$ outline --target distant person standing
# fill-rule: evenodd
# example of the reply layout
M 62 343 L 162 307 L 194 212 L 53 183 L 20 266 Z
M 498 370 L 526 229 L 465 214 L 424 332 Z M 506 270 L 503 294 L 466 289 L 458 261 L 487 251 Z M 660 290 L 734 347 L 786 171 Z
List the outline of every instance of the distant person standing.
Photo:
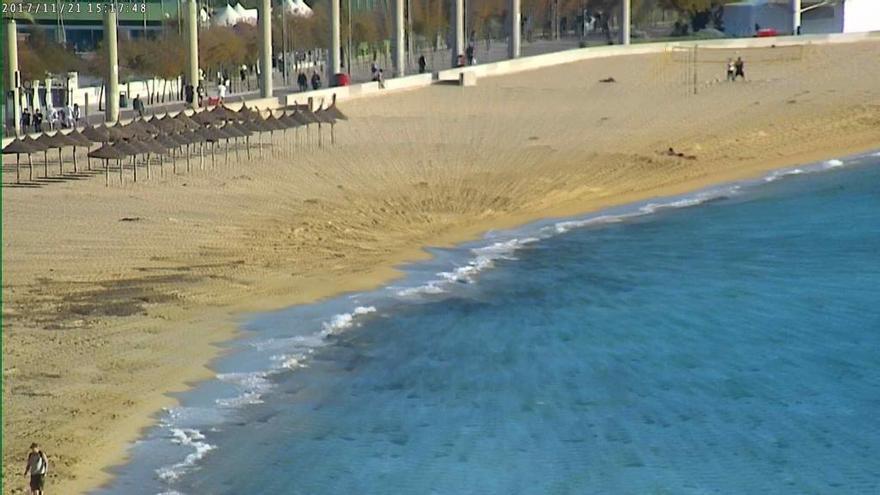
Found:
M 50 130 L 56 130 L 58 127 L 58 113 L 55 108 L 51 108 L 48 115 L 49 125 Z
M 34 111 L 33 120 L 33 124 L 34 132 L 41 132 L 42 128 L 43 116 L 42 111 L 38 108 Z
M 80 108 L 77 102 L 73 106 L 72 117 L 74 122 L 74 126 L 78 126 L 80 122 L 81 116 Z
M 320 89 L 322 84 L 321 78 L 317 71 L 314 71 L 311 80 L 312 87 L 315 91 L 316 90 Z
M 475 59 L 474 53 L 475 49 L 473 43 L 469 43 L 466 49 L 466 53 L 467 63 L 469 65 L 474 65 Z
M 222 105 L 222 103 L 226 96 L 227 90 L 227 89 L 226 85 L 222 82 L 218 85 L 217 91 L 218 89 L 218 95 L 219 101 Z
M 426 60 L 424 56 L 425 55 L 420 55 L 419 59 L 418 60 L 419 73 L 421 74 L 425 73 L 426 69 Z
M 27 458 L 26 467 L 24 474 L 26 476 L 30 475 L 30 482 L 29 484 L 32 495 L 43 495 L 45 481 L 45 477 L 48 471 L 48 461 L 45 454 L 42 452 L 37 443 L 32 443 L 30 447 L 30 451 Z
M 30 110 L 26 108 L 22 111 L 21 118 L 21 126 L 25 133 L 27 132 L 31 125 L 31 120 L 32 122 Z
M 735 79 L 735 64 L 733 60 L 734 59 L 728 59 L 727 66 L 727 80 L 730 81 L 734 81 Z
M 744 61 L 739 56 L 734 64 L 735 71 L 734 78 L 735 82 L 736 78 L 741 76 L 744 80 L 746 79 L 744 71 Z
M 243 90 L 245 87 L 247 76 L 247 69 L 246 65 L 242 65 L 240 69 L 239 70 L 241 86 L 240 90 Z
M 144 105 L 142 100 L 140 98 L 138 93 L 134 99 L 132 103 L 133 110 L 135 111 L 138 116 L 142 118 L 144 115 Z
M 308 90 L 308 79 L 305 73 L 301 71 L 298 76 L 297 78 L 297 82 L 299 89 L 300 93 Z

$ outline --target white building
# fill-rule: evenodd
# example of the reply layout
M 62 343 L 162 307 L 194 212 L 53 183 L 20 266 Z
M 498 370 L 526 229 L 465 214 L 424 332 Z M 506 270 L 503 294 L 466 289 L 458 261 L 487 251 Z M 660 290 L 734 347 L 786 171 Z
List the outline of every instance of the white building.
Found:
M 846 33 L 872 31 L 880 31 L 880 0 L 802 0 L 801 34 L 838 33 Z M 725 32 L 732 37 L 755 36 L 756 27 L 774 29 L 781 34 L 792 34 L 793 18 L 793 2 L 789 0 L 745 0 L 724 6 L 723 17 Z

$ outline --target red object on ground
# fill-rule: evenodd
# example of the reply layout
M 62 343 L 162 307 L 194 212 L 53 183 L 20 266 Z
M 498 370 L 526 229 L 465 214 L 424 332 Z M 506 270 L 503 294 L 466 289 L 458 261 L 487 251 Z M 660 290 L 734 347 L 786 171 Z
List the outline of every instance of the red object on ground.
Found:
M 219 105 L 220 101 L 220 97 L 209 97 L 207 100 L 207 105 L 210 106 L 215 106 Z
M 757 37 L 773 37 L 778 36 L 778 32 L 776 29 L 770 28 L 765 28 L 757 31 L 756 36 Z
M 348 73 L 336 73 L 335 76 L 335 86 L 346 86 L 350 85 L 350 79 Z

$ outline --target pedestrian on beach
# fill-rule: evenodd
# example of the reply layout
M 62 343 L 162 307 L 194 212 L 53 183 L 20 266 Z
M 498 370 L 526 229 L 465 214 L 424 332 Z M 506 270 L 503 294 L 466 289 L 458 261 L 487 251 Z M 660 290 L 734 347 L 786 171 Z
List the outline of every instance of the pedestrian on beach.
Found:
M 467 63 L 469 65 L 474 65 L 475 61 L 474 51 L 475 51 L 473 43 L 469 43 L 469 44 L 466 49 L 466 53 Z
M 72 116 L 74 122 L 74 126 L 78 126 L 80 121 L 81 117 L 80 107 L 79 107 L 78 103 L 74 103 L 73 107 Z
M 32 495 L 43 495 L 45 481 L 45 477 L 48 471 L 48 460 L 45 454 L 42 452 L 37 443 L 32 443 L 28 454 L 24 476 L 30 475 L 30 490 Z
M 727 66 L 727 80 L 730 81 L 734 81 L 735 79 L 735 65 L 733 59 L 728 59 Z
M 316 90 L 320 89 L 322 84 L 321 78 L 317 71 L 314 71 L 311 80 L 312 87 L 315 91 Z
M 419 72 L 420 74 L 425 73 L 426 69 L 426 60 L 424 56 L 425 55 L 420 55 L 419 59 L 418 60 Z
M 49 124 L 50 130 L 56 130 L 58 127 L 58 113 L 55 108 L 51 108 L 48 115 L 49 117 Z
M 300 93 L 308 90 L 308 79 L 305 73 L 304 72 L 300 72 L 297 78 L 297 82 L 299 89 Z
M 736 78 L 741 76 L 744 80 L 746 79 L 744 71 L 744 62 L 741 57 L 737 57 L 737 59 L 734 65 L 735 72 L 734 77 L 734 81 Z
M 222 103 L 226 96 L 227 90 L 227 88 L 225 84 L 221 81 L 221 82 L 218 86 L 218 95 L 219 101 L 222 105 Z

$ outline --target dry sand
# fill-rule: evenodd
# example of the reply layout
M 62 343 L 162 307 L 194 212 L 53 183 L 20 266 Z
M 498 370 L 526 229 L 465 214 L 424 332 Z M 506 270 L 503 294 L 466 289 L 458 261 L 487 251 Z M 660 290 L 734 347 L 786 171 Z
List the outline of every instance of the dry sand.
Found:
M 880 147 L 880 42 L 864 42 L 823 48 L 741 50 L 751 81 L 732 84 L 711 81 L 723 77 L 724 60 L 735 52 L 700 53 L 716 63 L 702 66 L 699 96 L 685 82 L 692 76 L 677 55 L 632 56 L 582 62 L 548 70 L 482 80 L 474 89 L 440 85 L 395 96 L 356 101 L 341 106 L 353 120 L 337 127 L 337 147 L 247 162 L 105 189 L 103 176 L 39 183 L 40 187 L 5 189 L 3 196 L 4 395 L 3 460 L 6 493 L 21 493 L 26 483 L 19 470 L 29 441 L 40 441 L 52 460 L 51 493 L 77 494 L 108 479 L 105 468 L 123 460 L 126 447 L 171 399 L 168 394 L 210 374 L 206 365 L 220 350 L 211 344 L 233 337 L 240 312 L 283 307 L 347 291 L 368 289 L 395 277 L 394 265 L 424 257 L 422 246 L 449 244 L 541 217 L 580 213 L 652 196 L 683 192 L 712 183 L 753 176 L 768 169 Z M 669 146 L 697 157 L 692 160 L 663 155 Z M 6 185 L 14 179 L 8 162 L 2 179 Z M 617 83 L 598 83 L 611 75 Z

